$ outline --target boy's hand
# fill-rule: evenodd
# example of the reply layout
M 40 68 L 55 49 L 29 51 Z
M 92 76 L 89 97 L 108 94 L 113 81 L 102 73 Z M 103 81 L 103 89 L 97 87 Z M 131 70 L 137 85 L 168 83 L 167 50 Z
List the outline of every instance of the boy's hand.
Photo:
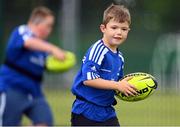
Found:
M 52 52 L 51 53 L 54 57 L 62 61 L 65 59 L 65 51 L 59 48 L 53 48 Z
M 123 93 L 127 96 L 134 96 L 138 94 L 137 91 L 137 89 L 132 85 L 127 82 L 133 77 L 128 77 L 118 82 L 119 84 L 117 88 L 117 90 Z

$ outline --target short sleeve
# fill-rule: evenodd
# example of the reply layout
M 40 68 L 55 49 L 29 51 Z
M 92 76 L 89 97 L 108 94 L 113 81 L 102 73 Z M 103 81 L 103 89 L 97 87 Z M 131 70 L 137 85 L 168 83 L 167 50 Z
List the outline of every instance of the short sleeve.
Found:
M 25 42 L 30 38 L 32 37 L 32 33 L 29 28 L 25 25 L 21 25 L 23 26 L 19 26 L 16 30 L 15 34 L 12 35 L 13 40 L 16 40 L 12 42 L 15 44 L 14 46 L 17 48 L 22 48 L 24 46 L 24 42 Z
M 82 68 L 83 78 L 84 82 L 86 80 L 91 80 L 95 79 L 100 78 L 99 72 L 100 68 L 99 70 L 100 66 L 95 63 L 91 61 L 87 61 L 89 62 L 84 63 Z
M 105 55 L 108 51 L 108 49 L 104 46 L 105 45 L 101 43 L 103 42 L 98 41 L 100 42 L 95 43 L 89 50 L 86 55 L 84 60 L 83 61 L 82 72 L 84 81 L 85 80 L 91 80 L 95 79 L 100 78 L 100 69 L 102 65 L 103 60 Z

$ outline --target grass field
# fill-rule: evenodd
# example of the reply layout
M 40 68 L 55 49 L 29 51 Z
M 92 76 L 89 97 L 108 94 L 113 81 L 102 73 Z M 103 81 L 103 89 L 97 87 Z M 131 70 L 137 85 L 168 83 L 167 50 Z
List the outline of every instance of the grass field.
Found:
M 120 123 L 123 126 L 130 126 L 134 125 L 138 126 L 140 125 L 147 126 L 151 125 L 162 126 L 180 126 L 180 95 L 166 94 L 160 94 L 160 92 L 156 91 L 156 93 L 150 97 L 145 100 L 137 102 L 126 102 L 119 100 L 118 99 L 118 104 L 115 106 Z M 54 119 L 55 125 L 70 125 L 71 106 L 74 99 L 74 96 L 72 96 L 69 90 L 46 90 L 45 92 L 48 99 L 50 105 L 51 105 L 54 115 Z M 24 125 L 30 125 L 29 121 L 25 118 L 24 117 L 23 124 Z

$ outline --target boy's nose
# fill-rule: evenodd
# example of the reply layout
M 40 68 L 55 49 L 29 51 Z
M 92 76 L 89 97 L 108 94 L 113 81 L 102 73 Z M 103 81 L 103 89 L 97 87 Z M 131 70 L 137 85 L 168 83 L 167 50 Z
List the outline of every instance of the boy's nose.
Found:
M 120 28 L 117 32 L 118 35 L 121 35 L 122 34 L 122 30 Z

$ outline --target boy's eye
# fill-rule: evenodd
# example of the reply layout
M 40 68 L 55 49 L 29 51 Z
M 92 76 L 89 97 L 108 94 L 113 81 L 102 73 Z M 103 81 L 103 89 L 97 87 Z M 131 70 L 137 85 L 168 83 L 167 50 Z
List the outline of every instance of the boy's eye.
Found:
M 116 29 L 118 28 L 116 26 L 112 26 L 114 27 L 110 27 L 115 30 Z
M 122 28 L 123 31 L 128 31 L 130 29 L 126 28 Z

